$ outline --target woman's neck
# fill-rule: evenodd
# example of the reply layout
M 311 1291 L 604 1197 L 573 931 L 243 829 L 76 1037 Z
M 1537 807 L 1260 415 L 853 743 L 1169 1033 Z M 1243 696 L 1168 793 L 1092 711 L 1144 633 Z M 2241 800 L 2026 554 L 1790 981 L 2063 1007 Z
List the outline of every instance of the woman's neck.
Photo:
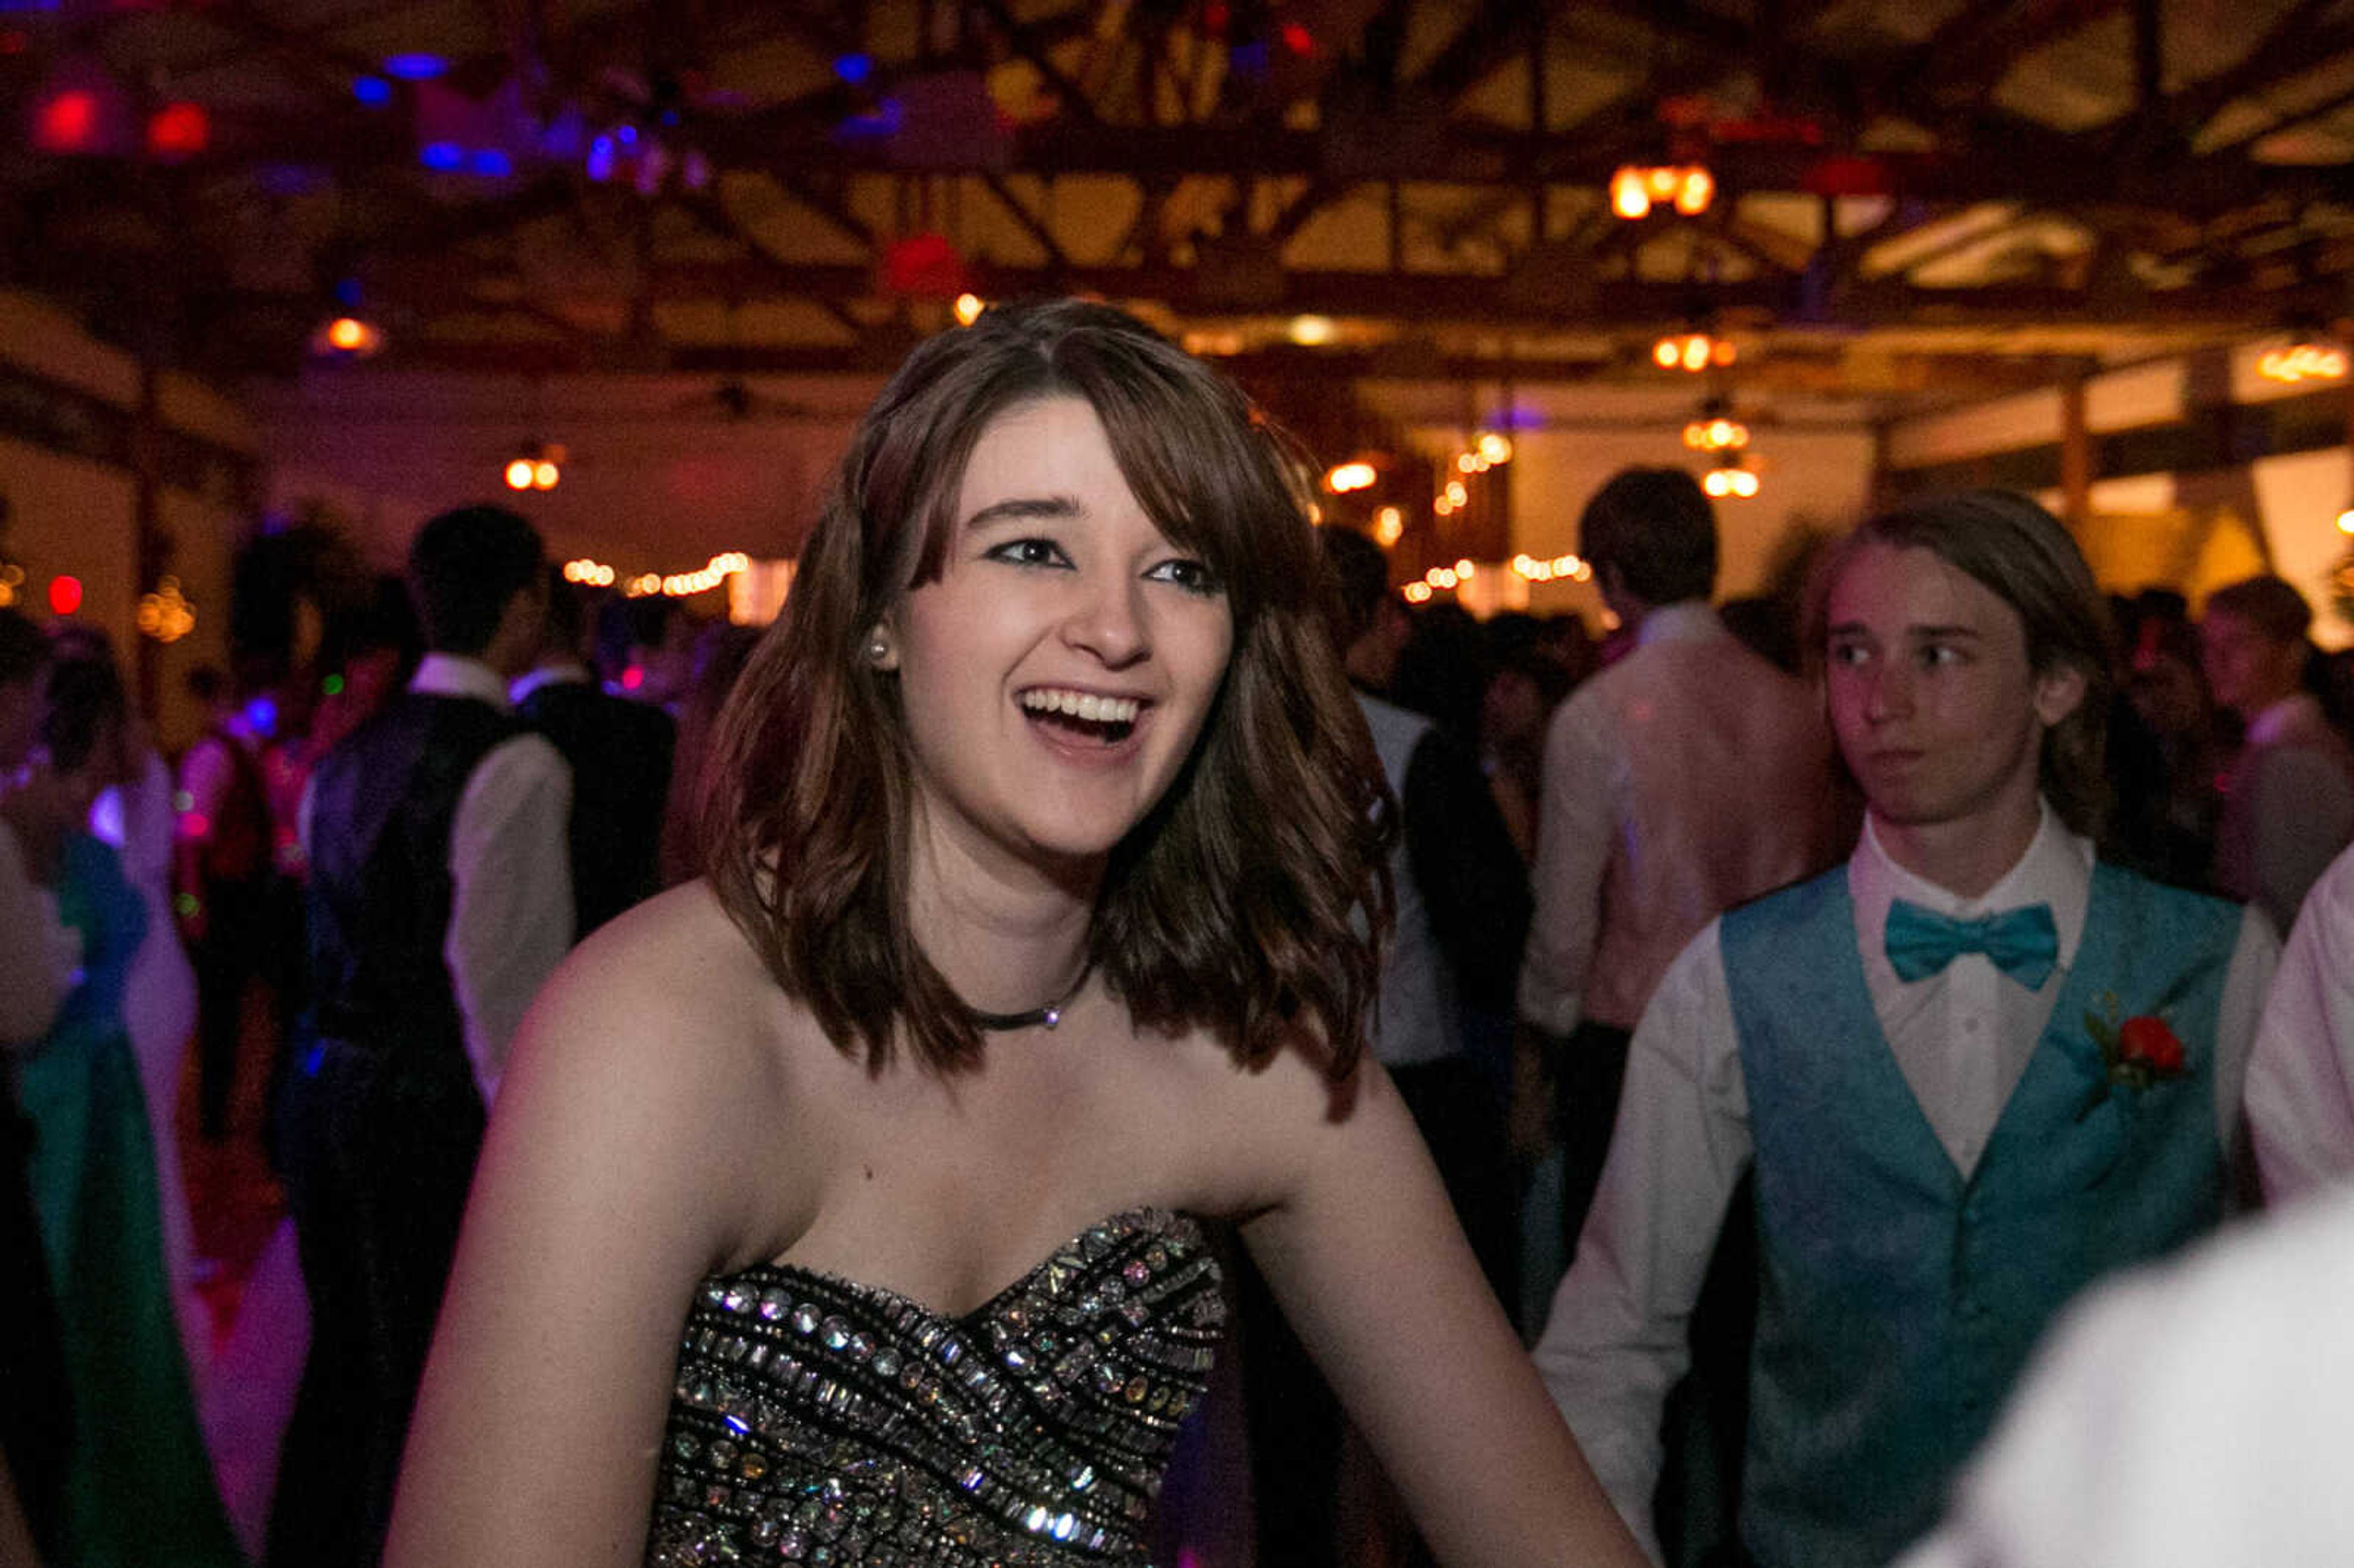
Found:
M 908 891 L 910 917 L 917 945 L 967 1007 L 987 1013 L 1021 1013 L 1066 1001 L 1086 966 L 1087 939 L 1103 865 L 1043 866 L 989 846 L 977 846 L 949 836 L 923 832 L 918 826 Z

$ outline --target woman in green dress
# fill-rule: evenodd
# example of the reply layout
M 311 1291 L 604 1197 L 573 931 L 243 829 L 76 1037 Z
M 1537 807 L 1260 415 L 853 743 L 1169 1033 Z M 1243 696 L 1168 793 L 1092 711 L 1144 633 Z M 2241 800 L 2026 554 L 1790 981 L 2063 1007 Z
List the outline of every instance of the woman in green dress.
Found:
M 35 1135 L 30 1181 L 57 1301 L 75 1422 L 65 1498 L 65 1568 L 237 1568 L 242 1560 L 221 1505 L 200 1428 L 164 1267 L 155 1167 L 143 1092 L 122 1012 L 127 976 L 145 929 L 145 908 L 110 847 L 83 830 L 60 834 L 48 867 L 62 919 L 82 934 L 82 974 L 41 1046 L 20 1065 L 18 1092 Z M 77 651 L 51 668 L 41 736 L 59 787 L 77 797 L 85 818 L 90 800 L 122 771 L 126 698 L 110 655 Z

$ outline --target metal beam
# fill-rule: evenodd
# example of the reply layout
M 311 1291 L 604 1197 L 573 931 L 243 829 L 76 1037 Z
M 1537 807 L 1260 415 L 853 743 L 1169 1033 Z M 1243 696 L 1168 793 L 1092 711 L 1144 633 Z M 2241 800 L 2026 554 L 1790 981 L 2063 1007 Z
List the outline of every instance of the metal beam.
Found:
M 1882 86 L 1883 105 L 1896 111 L 1907 101 L 1928 95 L 1946 101 L 1975 101 L 1992 89 L 2019 60 L 2045 45 L 2116 11 L 2121 0 L 1975 0 L 1907 56 Z
M 2338 0 L 2300 0 L 2266 32 L 2237 65 L 2184 88 L 2166 101 L 2168 119 L 2188 135 L 2193 132 L 2235 99 L 2258 95 L 2287 79 L 2312 69 L 2317 63 L 2354 47 L 2354 26 L 2324 24 L 2323 17 L 2337 5 Z
M 1479 328 L 1630 332 L 1683 320 L 1695 295 L 1691 282 L 1596 280 L 1585 305 L 1572 316 L 1516 305 L 1510 280 L 1500 274 L 1287 270 L 1263 314 L 1320 313 Z M 1856 327 L 1999 328 L 2148 324 L 2174 329 L 2239 331 L 2271 321 L 2280 307 L 2277 294 L 2254 288 L 2158 290 L 2126 303 L 2105 299 L 2081 289 L 2035 284 L 1925 289 L 1884 279 L 1856 281 L 1840 293 L 1837 321 Z M 1080 265 L 1060 270 L 977 262 L 971 267 L 975 287 L 990 297 L 1014 297 L 1066 289 L 1098 293 L 1109 299 L 1160 302 L 1182 313 L 1227 314 L 1190 267 Z M 877 299 L 871 268 L 840 264 L 655 263 L 651 277 L 662 297 L 728 297 L 748 301 L 779 293 L 800 298 Z M 1787 276 L 1715 284 L 1703 291 L 1716 308 L 1778 316 L 1797 307 L 1798 280 Z

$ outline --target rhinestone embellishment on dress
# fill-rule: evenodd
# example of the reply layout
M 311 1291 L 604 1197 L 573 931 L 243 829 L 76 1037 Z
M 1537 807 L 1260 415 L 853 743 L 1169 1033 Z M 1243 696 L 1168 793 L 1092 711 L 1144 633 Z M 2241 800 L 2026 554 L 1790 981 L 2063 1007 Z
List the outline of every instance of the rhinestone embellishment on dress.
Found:
M 1225 1313 L 1215 1259 L 1191 1217 L 1147 1208 L 1098 1222 L 973 1312 L 949 1319 L 884 1288 L 774 1264 L 704 1282 L 684 1328 L 646 1561 L 659 1568 L 760 1562 L 857 1568 L 1074 1568 L 1079 1564 L 1145 1568 L 1150 1509 L 1180 1425 L 1202 1396 Z

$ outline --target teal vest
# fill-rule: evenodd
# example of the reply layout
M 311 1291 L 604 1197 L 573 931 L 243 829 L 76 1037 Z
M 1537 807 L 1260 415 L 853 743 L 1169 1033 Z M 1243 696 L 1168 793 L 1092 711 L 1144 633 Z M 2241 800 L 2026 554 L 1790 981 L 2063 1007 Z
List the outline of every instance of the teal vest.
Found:
M 1720 934 L 1754 1136 L 1762 1274 L 1742 1513 L 1744 1543 L 1764 1568 L 1878 1568 L 1936 1521 L 1951 1476 L 1980 1441 L 2041 1331 L 2071 1297 L 2105 1274 L 2165 1252 L 2213 1225 L 2225 1187 L 2213 1082 L 2216 1018 L 2242 916 L 2235 905 L 2164 887 L 2105 864 L 2094 867 L 2083 938 L 2051 1016 L 1971 1177 L 1963 1179 L 1939 1142 L 1883 1037 L 1865 983 L 1844 867 L 1724 915 Z M 2085 1016 L 2105 1014 L 2111 995 L 2120 1018 L 2161 1013 L 2187 1045 L 2184 1075 L 2142 1090 L 2111 1088 Z

